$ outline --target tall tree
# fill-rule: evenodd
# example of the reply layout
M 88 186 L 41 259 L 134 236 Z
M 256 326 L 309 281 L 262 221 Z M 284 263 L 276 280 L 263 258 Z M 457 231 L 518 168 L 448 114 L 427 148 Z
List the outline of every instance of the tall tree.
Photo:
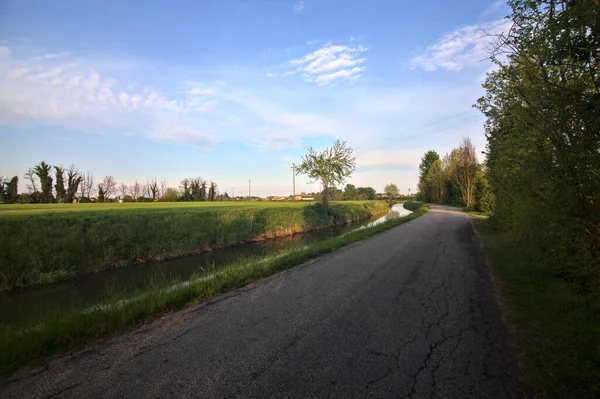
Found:
M 192 199 L 192 192 L 190 179 L 186 178 L 181 181 L 180 189 L 183 202 L 184 201 L 191 201 Z
M 81 197 L 90 200 L 93 195 L 95 194 L 93 191 L 96 186 L 95 185 L 94 175 L 87 171 L 85 176 L 83 177 L 81 185 L 82 186 L 81 191 Z
M 101 184 L 102 186 L 104 199 L 109 200 L 111 195 L 113 194 L 117 186 L 117 184 L 114 178 L 115 177 L 113 177 L 109 175 L 104 178 Z
M 56 194 L 56 198 L 57 202 L 65 202 L 66 198 L 66 193 L 64 181 L 64 171 L 65 171 L 63 167 L 54 166 L 56 173 L 55 172 L 56 182 L 55 186 Z
M 469 207 L 473 206 L 474 202 L 475 182 L 476 184 L 478 169 L 479 168 L 474 145 L 469 138 L 464 138 L 459 148 L 451 153 L 451 168 L 450 172 L 454 178 L 461 191 L 462 197 L 465 204 Z
M 158 183 L 156 177 L 151 180 L 152 181 L 147 182 L 147 185 L 150 191 L 150 193 L 152 201 L 154 201 L 158 199 Z
M 600 163 L 600 34 L 600 4 L 597 0 L 541 1 L 511 0 L 513 27 L 505 34 L 499 36 L 491 58 L 499 65 L 487 78 L 484 86 L 486 93 L 478 102 L 479 109 L 486 115 L 487 161 L 489 180 L 495 195 L 494 223 L 519 235 L 519 243 L 529 244 L 529 254 L 536 257 L 536 263 L 559 269 L 556 274 L 576 279 L 588 287 L 598 287 L 597 278 L 600 272 Z
M 357 190 L 355 186 L 351 184 L 347 184 L 345 187 L 344 192 L 344 199 L 347 200 L 355 200 L 358 194 Z
M 51 166 L 42 161 L 40 164 L 34 167 L 34 172 L 38 177 L 40 181 L 42 193 L 41 197 L 43 202 L 53 202 L 52 186 L 53 180 L 51 176 L 50 177 Z
M 129 191 L 129 187 L 124 183 L 121 183 L 119 186 L 119 190 L 120 196 L 122 200 L 127 196 Z
M 4 195 L 3 195 L 5 203 L 15 203 L 18 195 L 18 177 L 14 176 L 9 182 L 5 182 L 3 187 Z
M 83 176 L 80 173 L 75 167 L 75 165 L 71 165 L 71 166 L 67 172 L 67 181 L 66 202 L 72 203 L 75 199 L 76 194 L 79 189 L 79 187 L 83 180 Z
M 424 155 L 421 160 L 419 167 L 419 180 L 421 181 L 425 179 L 430 168 L 436 160 L 439 160 L 440 158 L 439 154 L 433 150 L 428 150 Z
M 323 209 L 327 214 L 328 210 L 329 190 L 333 188 L 338 184 L 343 184 L 346 178 L 351 176 L 355 168 L 356 161 L 352 155 L 353 151 L 346 143 L 337 139 L 333 146 L 326 148 L 321 152 L 317 152 L 311 146 L 307 155 L 302 157 L 302 162 L 298 168 L 296 174 L 301 173 L 305 174 L 314 181 L 320 181 L 323 188 L 322 203 Z
M 206 190 L 207 183 L 206 181 L 202 181 L 201 185 L 200 183 L 199 195 L 199 199 L 197 200 L 204 201 L 206 200 L 207 188 Z
M 392 183 L 389 184 L 384 187 L 384 192 L 389 201 L 393 200 L 394 198 L 399 196 L 399 190 L 396 184 Z
M 208 200 L 211 201 L 215 201 L 217 186 L 217 184 L 216 183 L 211 181 L 210 187 L 208 193 Z
M 374 188 L 370 187 L 359 187 L 358 186 L 357 191 L 358 196 L 363 196 L 364 194 L 365 199 L 370 200 L 375 200 L 376 198 L 376 191 Z
M 26 172 L 24 176 L 29 181 L 29 185 L 27 187 L 30 193 L 34 193 L 38 191 L 36 176 L 34 169 L 35 168 L 29 168 Z
M 138 199 L 141 193 L 141 186 L 137 179 L 136 179 L 134 183 L 131 188 L 131 193 L 134 201 L 138 201 Z

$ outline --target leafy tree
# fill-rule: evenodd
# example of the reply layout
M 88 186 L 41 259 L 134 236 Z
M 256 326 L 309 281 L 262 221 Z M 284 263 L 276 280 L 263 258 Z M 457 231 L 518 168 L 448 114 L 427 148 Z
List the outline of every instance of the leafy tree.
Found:
M 389 183 L 391 184 L 386 185 L 384 189 L 384 192 L 386 196 L 390 201 L 399 196 L 399 191 L 398 186 L 393 183 Z
M 66 192 L 64 182 L 64 168 L 55 166 L 54 169 L 55 167 L 56 175 L 55 173 L 56 181 L 55 187 L 56 193 L 56 198 L 57 202 L 65 202 L 66 198 Z
M 365 200 L 375 200 L 376 198 L 376 191 L 374 188 L 370 187 L 358 187 L 357 190 L 358 195 Z
M 184 201 L 191 201 L 192 199 L 192 192 L 190 179 L 186 178 L 185 179 L 181 181 L 180 189 L 183 202 Z
M 475 188 L 475 203 L 474 208 L 476 211 L 488 213 L 492 212 L 494 208 L 495 204 L 495 198 L 493 193 L 492 188 L 487 178 L 487 171 L 482 168 L 478 174 L 476 183 Z
M 344 199 L 347 200 L 355 200 L 358 194 L 357 190 L 355 186 L 351 184 L 347 184 L 345 187 L 344 192 Z
M 314 181 L 320 181 L 323 188 L 322 205 L 325 212 L 328 213 L 329 197 L 329 190 L 339 184 L 343 184 L 346 178 L 351 176 L 355 168 L 355 159 L 352 155 L 353 151 L 346 143 L 337 139 L 333 146 L 327 148 L 320 152 L 315 151 L 311 146 L 308 154 L 302 157 L 302 162 L 297 169 L 297 173 L 303 173 L 307 175 Z
M 18 177 L 14 176 L 10 181 L 3 183 L 3 198 L 4 202 L 9 203 L 15 203 L 17 199 L 18 195 Z
M 419 167 L 419 179 L 420 181 L 424 180 L 427 175 L 428 171 L 435 161 L 439 160 L 440 158 L 439 154 L 433 150 L 428 150 L 424 155 L 421 160 Z
M 160 199 L 160 201 L 167 202 L 176 202 L 178 198 L 178 192 L 176 189 L 168 187 L 164 190 L 162 195 Z
M 51 176 L 50 177 L 51 166 L 42 161 L 40 164 L 34 167 L 34 172 L 38 177 L 40 181 L 42 194 L 41 198 L 43 202 L 53 202 L 52 187 L 53 180 Z
M 100 183 L 98 186 L 98 202 L 102 202 L 101 203 L 105 201 L 105 194 L 102 183 L 101 185 Z
M 600 176 L 600 143 L 598 111 L 600 107 L 600 2 L 592 0 L 570 1 L 537 1 L 513 0 L 508 2 L 512 9 L 511 19 L 514 24 L 509 33 L 499 36 L 491 58 L 500 66 L 486 78 L 484 85 L 486 93 L 478 102 L 478 108 L 486 115 L 487 157 L 488 176 L 496 201 L 493 221 L 500 227 L 518 235 L 521 243 L 528 246 L 528 253 L 536 258 L 536 264 L 550 267 L 558 274 L 580 282 L 584 288 L 598 290 L 598 276 L 600 272 Z
M 211 184 L 208 193 L 208 200 L 211 201 L 215 201 L 217 188 L 217 184 L 215 182 L 211 182 Z
M 69 204 L 73 202 L 81 184 L 83 180 L 83 176 L 76 170 L 73 164 L 67 172 L 67 183 L 66 200 Z

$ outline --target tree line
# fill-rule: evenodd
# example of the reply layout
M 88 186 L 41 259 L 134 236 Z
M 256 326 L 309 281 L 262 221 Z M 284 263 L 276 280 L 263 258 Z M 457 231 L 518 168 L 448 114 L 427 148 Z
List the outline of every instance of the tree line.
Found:
M 89 172 L 84 173 L 80 171 L 73 165 L 68 169 L 61 166 L 52 166 L 43 161 L 28 170 L 24 175 L 27 185 L 27 193 L 19 194 L 18 189 L 19 177 L 14 175 L 9 181 L 0 176 L 0 203 L 61 203 L 84 202 L 107 202 L 116 201 L 131 202 L 154 201 L 222 201 L 231 199 L 227 193 L 219 194 L 217 182 L 207 181 L 201 178 L 187 178 L 182 181 L 179 188 L 169 187 L 166 180 L 158 181 L 156 177 L 143 183 L 136 181 L 131 185 L 117 182 L 113 176 L 105 176 L 101 181 L 96 181 L 94 175 Z
M 497 36 L 490 57 L 498 67 L 488 75 L 484 85 L 485 95 L 478 100 L 477 107 L 487 118 L 485 126 L 487 141 L 486 174 L 495 197 L 495 210 L 492 220 L 496 227 L 510 232 L 519 237 L 519 242 L 527 248 L 526 253 L 535 258 L 536 264 L 566 279 L 580 282 L 585 290 L 599 291 L 600 269 L 600 4 L 597 0 L 541 1 L 511 0 L 509 4 L 512 10 L 511 17 L 514 24 L 508 33 Z
M 485 164 L 478 162 L 475 148 L 469 138 L 464 138 L 459 147 L 454 149 L 442 158 L 433 149 L 425 153 L 419 166 L 419 190 L 418 199 L 426 202 L 441 203 L 456 206 L 466 206 L 482 212 L 490 212 L 494 209 L 495 199 L 487 177 L 488 171 Z

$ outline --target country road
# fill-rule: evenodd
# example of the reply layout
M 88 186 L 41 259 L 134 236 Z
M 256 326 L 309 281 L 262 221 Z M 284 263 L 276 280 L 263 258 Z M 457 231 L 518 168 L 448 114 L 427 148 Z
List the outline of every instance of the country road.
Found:
M 346 398 L 511 398 L 516 396 L 516 366 L 479 243 L 467 216 L 452 208 L 433 206 L 431 211 L 415 220 L 200 305 L 171 315 L 131 332 L 102 342 L 80 352 L 54 360 L 42 367 L 21 373 L 0 382 L 0 398 L 65 397 L 96 398 L 118 397 L 277 398 L 333 397 Z

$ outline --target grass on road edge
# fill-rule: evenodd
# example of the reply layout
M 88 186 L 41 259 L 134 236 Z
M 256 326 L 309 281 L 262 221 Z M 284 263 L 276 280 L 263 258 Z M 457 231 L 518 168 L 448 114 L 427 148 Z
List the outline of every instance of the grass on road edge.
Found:
M 560 398 L 600 398 L 600 300 L 581 292 L 572 284 L 545 272 L 528 259 L 526 248 L 519 246 L 517 238 L 494 228 L 488 219 L 472 219 L 482 242 L 498 284 L 503 309 L 510 329 L 516 340 L 518 362 L 524 374 L 524 382 L 534 391 L 527 397 Z
M 177 310 L 204 302 L 219 295 L 333 251 L 414 219 L 427 212 L 429 206 L 419 204 L 414 213 L 401 218 L 389 220 L 373 227 L 353 231 L 344 235 L 324 240 L 296 251 L 284 252 L 277 256 L 266 258 L 257 257 L 241 259 L 226 268 L 191 279 L 187 282 L 150 280 L 146 290 L 109 297 L 102 303 L 91 309 L 74 308 L 57 313 L 45 314 L 31 321 L 29 326 L 21 327 L 2 326 L 0 333 L 0 375 L 7 375 L 24 366 L 38 364 L 52 356 L 75 350 L 97 339 L 113 336 Z M 409 209 L 413 204 L 409 203 L 405 208 Z

